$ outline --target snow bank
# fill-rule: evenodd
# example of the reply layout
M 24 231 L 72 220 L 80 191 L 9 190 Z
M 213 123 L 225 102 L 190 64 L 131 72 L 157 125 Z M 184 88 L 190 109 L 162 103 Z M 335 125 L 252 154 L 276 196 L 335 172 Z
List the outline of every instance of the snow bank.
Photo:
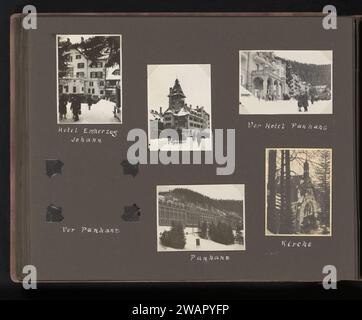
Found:
M 158 229 L 158 251 L 228 251 L 245 250 L 245 245 L 238 244 L 226 245 L 215 242 L 209 239 L 203 239 L 198 236 L 197 231 L 198 233 L 198 228 L 191 228 L 189 227 L 185 228 L 185 232 L 186 244 L 184 249 L 176 249 L 164 246 L 160 244 L 159 238 L 161 233 L 166 230 L 170 230 L 170 227 L 164 226 L 158 226 L 157 231 Z M 196 246 L 196 239 L 200 239 L 200 246 Z

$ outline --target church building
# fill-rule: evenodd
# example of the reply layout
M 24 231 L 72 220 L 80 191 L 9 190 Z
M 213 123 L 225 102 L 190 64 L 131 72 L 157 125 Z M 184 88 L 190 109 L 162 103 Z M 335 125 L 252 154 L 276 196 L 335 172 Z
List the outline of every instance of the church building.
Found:
M 267 219 L 273 220 L 274 224 L 269 226 L 269 231 L 275 234 L 284 233 L 281 231 L 285 229 L 285 223 L 288 223 L 288 230 L 294 234 L 307 234 L 313 230 L 317 230 L 319 226 L 320 214 L 320 206 L 317 200 L 317 195 L 315 187 L 310 177 L 309 168 L 309 162 L 306 160 L 303 165 L 304 171 L 302 175 L 292 175 L 290 178 L 290 194 L 291 210 L 281 211 L 282 195 L 281 191 L 283 187 L 278 176 L 276 187 L 276 197 L 275 210 L 272 211 L 274 216 Z
M 178 79 L 176 79 L 173 87 L 170 87 L 168 96 L 169 102 L 168 107 L 163 114 L 161 108 L 160 113 L 162 115 L 164 128 L 171 128 L 177 130 L 183 130 L 187 129 L 191 133 L 198 130 L 206 129 L 210 129 L 210 117 L 209 113 L 205 110 L 203 106 L 199 106 L 193 107 L 185 102 L 186 97 L 181 87 L 180 83 Z

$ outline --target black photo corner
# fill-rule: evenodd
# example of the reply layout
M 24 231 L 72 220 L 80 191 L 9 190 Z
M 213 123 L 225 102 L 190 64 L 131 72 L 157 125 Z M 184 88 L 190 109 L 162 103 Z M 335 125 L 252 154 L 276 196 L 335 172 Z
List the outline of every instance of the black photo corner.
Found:
M 194 311 L 200 318 L 213 315 L 221 319 L 239 314 L 241 301 L 273 300 L 362 300 L 360 198 L 360 108 L 362 20 L 355 19 L 353 38 L 333 40 L 333 29 L 320 42 L 303 18 L 322 19 L 323 6 L 332 4 L 337 10 L 337 29 L 341 17 L 362 16 L 362 1 L 274 1 L 260 0 L 248 1 L 76 0 L 46 1 L 5 0 L 1 4 L 1 31 L 0 176 L 0 300 L 38 301 L 44 300 L 119 300 L 123 305 L 119 312 L 127 316 L 169 317 Z M 162 165 L 159 158 L 157 166 L 129 162 L 127 151 L 132 143 L 125 138 L 132 128 L 144 128 L 148 153 L 168 146 L 167 152 L 184 150 L 181 145 L 189 143 L 191 151 L 207 151 L 213 129 L 242 126 L 242 142 L 237 132 L 235 175 L 215 175 L 220 168 L 216 156 L 212 165 Z M 49 29 L 34 37 L 37 30 L 20 31 L 19 24 L 11 31 L 11 17 L 22 12 L 26 5 L 35 6 L 38 15 L 48 14 L 40 24 L 49 24 Z M 334 257 L 329 241 L 333 238 L 344 279 L 338 280 L 336 289 L 323 287 L 323 265 L 334 264 L 318 254 L 318 250 L 327 250 L 326 258 Z M 263 40 L 263 19 L 273 19 L 268 14 L 277 14 L 290 22 L 279 38 Z M 41 264 L 35 289 L 23 287 L 21 270 L 31 260 Z M 11 139 L 11 102 L 16 106 L 16 135 L 21 137 L 33 134 L 32 138 Z M 237 27 L 247 35 L 247 20 L 251 22 L 250 42 L 243 48 L 237 33 Z M 26 211 L 24 203 L 28 200 L 36 214 L 11 215 L 11 201 L 18 210 Z M 341 218 L 345 193 L 354 211 L 345 221 Z M 294 53 L 281 40 L 294 30 L 301 38 L 292 40 Z M 161 129 L 176 129 L 177 136 L 152 139 Z M 275 129 L 262 128 L 274 124 L 290 126 L 283 135 L 274 135 Z M 343 126 L 353 128 L 354 140 L 343 143 Z M 350 116 L 335 112 L 345 104 L 355 108 Z M 80 18 L 77 23 L 75 15 L 89 13 L 95 28 Z M 33 44 L 23 47 L 26 32 L 32 33 Z M 237 162 L 249 156 L 256 158 L 249 159 L 240 173 Z M 347 83 L 355 87 L 345 92 L 335 85 Z M 17 150 L 18 161 L 11 161 L 10 150 Z M 30 186 L 28 196 L 18 196 L 25 186 Z M 353 176 L 343 175 L 344 166 L 353 170 Z M 108 210 L 114 212 L 104 223 L 100 222 Z M 11 56 L 20 63 L 12 72 Z M 203 14 L 213 20 L 208 26 L 201 18 Z M 223 38 L 229 45 L 231 53 L 219 43 Z M 298 280 L 298 270 L 289 270 L 298 264 L 303 273 Z M 124 260 L 112 257 L 124 249 Z M 351 59 L 346 67 L 336 58 Z M 355 153 L 343 164 L 343 154 Z M 349 100 L 336 95 L 352 92 Z M 12 173 L 20 172 L 11 187 Z M 73 58 L 63 60 L 66 52 L 71 52 Z M 15 89 L 11 87 L 11 71 L 15 79 Z M 248 145 L 239 144 L 253 136 Z M 96 192 L 103 193 L 98 200 L 94 198 Z M 297 20 L 306 30 L 298 30 Z M 133 25 L 132 19 L 139 19 L 141 23 Z M 19 141 L 29 145 L 18 148 Z M 239 13 L 245 22 L 237 22 Z M 340 24 L 346 35 L 348 27 Z M 154 133 L 152 123 L 159 125 Z

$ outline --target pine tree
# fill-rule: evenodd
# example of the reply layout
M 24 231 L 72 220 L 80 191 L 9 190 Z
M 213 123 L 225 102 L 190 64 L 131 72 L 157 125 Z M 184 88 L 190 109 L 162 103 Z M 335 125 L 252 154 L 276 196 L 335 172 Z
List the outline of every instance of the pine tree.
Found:
M 211 232 L 211 227 L 209 233 L 210 239 L 216 242 L 227 245 L 233 244 L 235 241 L 232 227 L 231 226 L 227 224 L 222 222 L 218 222 Z
M 294 233 L 294 225 L 293 227 L 294 222 L 292 209 L 291 202 L 291 179 L 290 158 L 290 150 L 286 150 L 285 153 L 285 163 L 286 169 L 285 186 L 286 184 L 285 193 L 285 219 L 284 224 L 285 222 L 285 233 Z
M 268 173 L 267 192 L 268 196 L 267 197 L 267 221 L 268 225 L 267 226 L 269 231 L 273 233 L 278 233 L 278 228 L 279 230 L 276 208 L 275 209 L 276 203 L 276 150 L 269 150 L 268 155 Z
M 239 224 L 236 226 L 235 237 L 235 242 L 239 243 L 243 245 L 244 245 L 243 229 L 241 224 Z
M 80 43 L 80 47 L 87 58 L 94 62 L 95 62 L 106 53 L 109 55 L 106 63 L 104 67 L 111 67 L 115 65 L 120 65 L 120 38 L 117 36 L 94 36 L 96 37 L 91 37 L 87 39 Z
M 280 217 L 281 221 L 280 226 L 280 233 L 289 234 L 294 232 L 294 224 L 293 213 L 291 205 L 291 182 L 290 159 L 290 150 L 282 150 L 281 153 L 282 157 L 281 162 L 281 202 Z
M 95 62 L 99 59 L 102 55 L 103 50 L 107 47 L 107 43 L 105 37 L 103 36 L 94 36 L 96 37 L 91 37 L 81 42 L 79 46 L 86 57 L 94 63 Z
M 316 187 L 319 194 L 321 210 L 321 216 L 320 220 L 322 225 L 329 229 L 330 225 L 330 195 L 331 173 L 331 155 L 329 150 L 321 150 L 315 167 Z
M 120 38 L 117 36 L 107 36 L 105 40 L 109 49 L 109 57 L 107 63 L 106 62 L 106 67 L 111 67 L 115 65 L 121 66 L 120 65 Z
M 58 39 L 58 77 L 61 78 L 65 76 L 67 71 L 68 66 L 67 63 L 69 59 L 69 57 L 66 53 L 71 47 L 72 45 L 69 40 L 65 41 L 60 41 L 60 39 Z
M 204 239 L 207 239 L 207 233 L 208 227 L 206 221 L 204 221 L 201 225 L 200 223 L 199 232 L 199 236 Z
M 161 234 L 160 239 L 161 244 L 167 247 L 169 247 L 177 249 L 182 249 L 185 247 L 186 241 L 183 225 L 181 223 L 177 223 L 173 222 L 170 230 L 168 231 L 166 230 Z

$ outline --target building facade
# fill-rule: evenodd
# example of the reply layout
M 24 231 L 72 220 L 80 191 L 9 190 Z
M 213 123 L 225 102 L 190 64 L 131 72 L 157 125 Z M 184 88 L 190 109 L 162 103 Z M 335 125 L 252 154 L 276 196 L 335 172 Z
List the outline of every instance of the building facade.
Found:
M 95 61 L 91 61 L 82 51 L 79 47 L 74 49 L 74 45 L 72 48 L 65 52 L 67 68 L 64 76 L 58 78 L 59 93 L 70 94 L 80 94 L 90 96 L 95 100 L 104 99 L 104 98 L 109 99 L 116 100 L 117 86 L 120 87 L 120 68 L 118 65 L 109 69 L 106 66 L 110 54 L 105 50 L 99 58 Z
M 288 93 L 288 88 L 286 84 L 286 66 L 284 62 L 276 57 L 272 52 L 262 52 L 240 51 L 240 85 L 257 97 L 266 100 L 279 100 L 284 99 L 284 95 Z
M 292 233 L 306 233 L 306 225 L 311 221 L 316 222 L 316 228 L 320 217 L 320 206 L 317 201 L 317 197 L 314 185 L 310 177 L 309 170 L 309 164 L 307 160 L 304 163 L 304 170 L 303 175 L 299 175 L 291 176 L 290 183 L 291 210 L 284 213 L 292 216 L 286 219 L 287 220 L 292 222 Z M 281 216 L 280 204 L 281 202 L 281 192 L 280 194 L 281 185 L 279 180 L 277 184 L 276 203 L 276 209 L 274 213 L 277 217 L 268 217 L 277 222 L 270 231 L 274 233 L 279 233 L 280 228 L 280 224 L 286 218 Z
M 217 208 L 208 209 L 189 203 L 183 203 L 174 198 L 165 196 L 159 195 L 158 202 L 158 217 L 160 226 L 172 226 L 173 223 L 180 223 L 185 227 L 197 227 L 204 222 L 209 223 L 207 224 L 222 222 L 228 224 L 234 229 L 239 225 L 243 226 L 243 203 L 241 200 L 241 215 L 233 212 L 227 212 L 216 209 Z
M 205 110 L 203 106 L 199 106 L 193 107 L 185 102 L 186 97 L 182 89 L 178 79 L 176 79 L 173 87 L 170 87 L 168 97 L 169 100 L 168 107 L 163 113 L 161 107 L 158 114 L 162 119 L 162 125 L 164 129 L 169 128 L 177 130 L 186 130 L 190 133 L 201 130 L 210 128 L 210 117 L 209 113 Z M 152 115 L 156 112 L 151 110 Z

